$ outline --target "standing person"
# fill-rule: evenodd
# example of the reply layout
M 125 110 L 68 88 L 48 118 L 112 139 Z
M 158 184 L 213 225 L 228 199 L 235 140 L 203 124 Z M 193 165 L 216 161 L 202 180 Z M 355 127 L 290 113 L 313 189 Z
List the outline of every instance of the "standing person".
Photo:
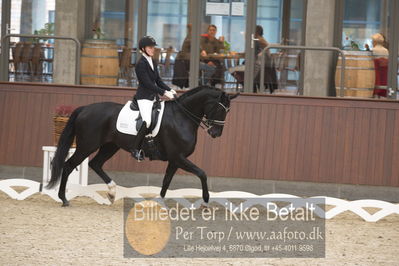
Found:
M 372 38 L 372 43 L 373 47 L 372 51 L 373 55 L 378 56 L 387 56 L 389 55 L 389 51 L 388 50 L 385 46 L 386 46 L 386 41 L 384 36 L 380 33 L 375 33 L 377 34 L 372 35 L 371 40 Z
M 191 42 L 192 25 L 191 24 L 187 24 L 187 33 L 182 45 L 181 51 L 178 52 L 175 61 L 173 75 L 172 84 L 173 84 L 181 88 L 185 88 L 184 87 L 188 88 L 189 86 L 189 78 L 190 64 Z
M 150 36 L 144 36 L 139 42 L 139 49 L 142 54 L 142 56 L 137 63 L 135 69 L 136 74 L 139 84 L 137 91 L 134 97 L 137 101 L 140 113 L 143 119 L 143 123 L 135 138 L 134 145 L 131 151 L 133 157 L 139 161 L 145 160 L 141 147 L 143 141 L 146 134 L 148 134 L 148 129 L 151 124 L 151 116 L 153 103 L 159 99 L 159 95 L 164 95 L 170 99 L 173 99 L 176 92 L 165 84 L 161 79 L 158 72 L 156 63 L 152 58 L 154 54 L 156 43 L 155 39 Z
M 266 40 L 263 36 L 264 32 L 263 33 L 263 28 L 261 25 L 257 25 L 255 31 L 255 36 L 254 34 L 255 39 L 259 39 L 255 42 L 255 57 L 257 57 L 262 52 L 264 48 L 268 46 L 268 42 Z
M 383 97 L 387 97 L 388 81 L 388 60 L 389 52 L 387 48 L 385 47 L 387 43 L 385 37 L 381 33 L 377 33 L 371 36 L 373 48 L 372 51 L 375 70 L 375 85 L 373 93 L 373 96 L 378 98 Z
M 263 28 L 261 25 L 257 25 L 255 29 L 255 35 L 254 35 L 257 40 L 255 43 L 255 65 L 254 70 L 255 76 L 253 92 L 256 93 L 260 87 L 261 60 L 262 53 L 264 49 L 269 45 L 265 38 L 263 37 L 264 31 L 263 33 Z M 264 74 L 264 83 L 265 87 L 269 89 L 271 94 L 278 88 L 277 83 L 277 75 L 273 59 L 271 55 L 269 49 L 265 55 L 265 65 L 263 70 Z

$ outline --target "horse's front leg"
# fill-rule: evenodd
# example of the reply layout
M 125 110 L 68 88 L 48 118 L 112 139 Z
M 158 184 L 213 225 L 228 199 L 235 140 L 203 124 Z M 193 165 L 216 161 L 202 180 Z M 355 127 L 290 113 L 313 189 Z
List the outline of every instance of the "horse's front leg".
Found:
M 202 195 L 203 199 L 206 204 L 209 202 L 209 193 L 207 183 L 207 177 L 205 172 L 194 164 L 189 160 L 182 156 L 174 163 L 180 168 L 196 175 L 200 178 L 202 186 Z
M 166 170 L 165 177 L 164 175 L 163 183 L 160 195 L 161 195 L 162 198 L 164 198 L 167 190 L 168 189 L 172 179 L 178 168 L 174 163 L 169 162 L 169 163 Z

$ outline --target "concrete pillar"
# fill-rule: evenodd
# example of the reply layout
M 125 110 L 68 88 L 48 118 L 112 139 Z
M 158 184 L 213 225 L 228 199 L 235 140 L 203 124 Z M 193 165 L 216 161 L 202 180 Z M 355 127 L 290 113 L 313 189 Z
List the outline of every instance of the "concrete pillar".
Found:
M 306 27 L 306 46 L 333 46 L 334 40 L 334 31 L 335 5 L 336 0 L 308 0 L 307 8 Z M 332 61 L 333 53 L 324 51 L 306 51 L 304 73 L 304 95 L 309 96 L 328 96 L 331 82 L 333 78 L 333 68 Z
M 41 0 L 22 0 L 21 5 L 21 17 L 20 15 L 21 23 L 20 34 L 34 34 L 34 31 L 44 28 L 44 24 L 46 23 L 47 15 L 46 2 Z
M 84 40 L 85 20 L 85 12 L 86 0 L 56 0 L 55 30 L 55 35 L 62 36 L 78 38 L 82 44 Z M 54 83 L 73 84 L 75 83 L 75 56 L 76 51 L 74 42 L 67 40 L 55 40 L 54 69 L 53 73 Z
M 21 5 L 21 16 L 20 18 L 21 22 L 20 27 L 20 34 L 33 34 L 32 25 L 32 0 L 22 0 Z
M 33 0 L 32 3 L 32 17 L 34 18 L 32 21 L 32 26 L 33 34 L 35 30 L 38 30 L 43 29 L 45 24 L 48 17 L 46 5 L 46 2 L 41 0 Z

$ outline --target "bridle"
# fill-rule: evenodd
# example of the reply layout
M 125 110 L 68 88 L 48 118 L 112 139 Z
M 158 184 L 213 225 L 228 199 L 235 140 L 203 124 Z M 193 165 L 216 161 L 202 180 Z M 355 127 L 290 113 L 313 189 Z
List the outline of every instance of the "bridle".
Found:
M 223 126 L 225 125 L 225 121 L 212 119 L 207 118 L 205 113 L 204 117 L 199 117 L 194 114 L 188 110 L 179 102 L 175 99 L 176 104 L 187 114 L 189 118 L 197 124 L 203 129 L 208 132 L 209 128 L 210 129 L 214 126 Z M 215 108 L 216 108 L 220 106 L 223 107 L 223 108 L 226 113 L 226 116 L 230 109 L 224 105 L 219 101 L 211 108 L 210 114 Z
M 205 114 L 203 119 L 201 119 L 203 126 L 204 124 L 207 128 L 207 130 L 208 130 L 214 126 L 216 125 L 223 126 L 225 125 L 225 121 L 218 120 L 212 119 L 208 119 Z M 220 102 L 216 103 L 211 110 L 211 112 L 219 105 L 223 108 L 226 114 L 226 116 L 230 109 L 225 106 Z

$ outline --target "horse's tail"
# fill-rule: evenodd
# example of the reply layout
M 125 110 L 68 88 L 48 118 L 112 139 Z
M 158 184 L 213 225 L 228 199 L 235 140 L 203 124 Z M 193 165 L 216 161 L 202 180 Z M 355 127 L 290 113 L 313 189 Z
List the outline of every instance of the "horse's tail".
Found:
M 82 111 L 83 107 L 78 107 L 80 108 L 75 109 L 71 115 L 60 137 L 54 157 L 51 163 L 51 178 L 46 188 L 49 189 L 53 188 L 58 182 L 61 176 L 62 170 L 64 166 L 65 160 L 68 154 L 69 150 L 72 145 L 75 135 L 75 121 L 80 112 Z

